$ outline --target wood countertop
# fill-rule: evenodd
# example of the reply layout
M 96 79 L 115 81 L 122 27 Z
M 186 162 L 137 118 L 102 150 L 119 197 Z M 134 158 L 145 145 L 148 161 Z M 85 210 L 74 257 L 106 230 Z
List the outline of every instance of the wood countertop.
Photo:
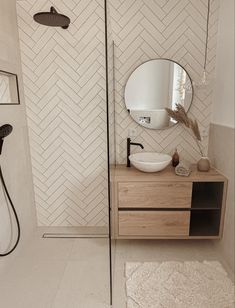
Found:
M 190 176 L 186 177 L 182 176 L 176 176 L 173 166 L 169 166 L 161 172 L 149 173 L 145 173 L 138 170 L 134 167 L 128 168 L 124 165 L 111 166 L 111 182 L 123 182 L 127 181 L 146 182 L 168 181 L 191 182 L 222 182 L 227 181 L 226 177 L 213 168 L 208 172 L 199 172 L 195 164 L 191 166 L 192 171 Z

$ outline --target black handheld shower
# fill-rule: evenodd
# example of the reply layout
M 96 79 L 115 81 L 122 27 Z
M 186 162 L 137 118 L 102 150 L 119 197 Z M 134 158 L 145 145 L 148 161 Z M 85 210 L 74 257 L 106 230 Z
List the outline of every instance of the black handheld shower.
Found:
M 13 129 L 13 128 L 10 124 L 6 124 L 0 127 L 0 155 L 2 154 L 2 150 L 4 138 L 11 134 L 11 133 Z
M 12 253 L 16 248 L 19 242 L 20 238 L 20 233 L 21 233 L 20 229 L 20 225 L 17 213 L 15 209 L 14 205 L 12 201 L 6 185 L 5 182 L 2 171 L 1 166 L 0 167 L 0 178 L 2 185 L 3 189 L 11 207 L 14 214 L 17 226 L 17 232 L 18 230 L 16 242 L 13 247 L 8 251 L 4 253 L 0 253 L 0 257 L 4 257 Z M 0 155 L 2 154 L 2 150 L 4 138 L 11 134 L 13 128 L 10 124 L 6 124 L 0 127 Z M 7 205 L 8 207 L 8 202 Z

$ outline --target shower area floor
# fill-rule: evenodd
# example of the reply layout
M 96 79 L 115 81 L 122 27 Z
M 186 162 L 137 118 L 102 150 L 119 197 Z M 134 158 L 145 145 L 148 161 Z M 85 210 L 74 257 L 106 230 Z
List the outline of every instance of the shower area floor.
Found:
M 59 238 L 53 239 L 41 237 L 48 230 L 40 229 L 35 234 L 29 242 L 17 249 L 16 253 L 8 258 L 0 259 L 0 292 L 1 302 L 0 306 L 6 308 L 57 308 L 100 308 L 109 307 L 109 244 L 107 238 L 86 238 L 63 239 Z

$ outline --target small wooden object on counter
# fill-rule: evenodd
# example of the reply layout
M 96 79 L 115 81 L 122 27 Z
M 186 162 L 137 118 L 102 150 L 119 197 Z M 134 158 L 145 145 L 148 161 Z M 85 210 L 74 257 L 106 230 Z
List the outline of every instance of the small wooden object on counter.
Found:
M 112 237 L 116 239 L 218 239 L 222 237 L 226 200 L 227 184 L 227 180 L 224 176 L 214 169 L 206 173 L 199 172 L 196 165 L 192 165 L 192 171 L 189 177 L 180 177 L 176 175 L 171 165 L 161 172 L 153 173 L 147 173 L 141 172 L 134 168 L 126 168 L 122 164 L 111 170 L 112 206 Z

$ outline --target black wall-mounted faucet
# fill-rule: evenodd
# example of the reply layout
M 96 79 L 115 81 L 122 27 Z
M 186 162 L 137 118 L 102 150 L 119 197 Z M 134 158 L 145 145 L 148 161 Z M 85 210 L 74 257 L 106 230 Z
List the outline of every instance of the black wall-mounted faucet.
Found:
M 131 145 L 140 146 L 143 150 L 144 148 L 144 146 L 142 144 L 138 143 L 131 142 L 131 139 L 129 138 L 127 138 L 127 167 L 128 167 L 132 166 L 130 164 L 129 155 L 130 157 L 130 151 Z

